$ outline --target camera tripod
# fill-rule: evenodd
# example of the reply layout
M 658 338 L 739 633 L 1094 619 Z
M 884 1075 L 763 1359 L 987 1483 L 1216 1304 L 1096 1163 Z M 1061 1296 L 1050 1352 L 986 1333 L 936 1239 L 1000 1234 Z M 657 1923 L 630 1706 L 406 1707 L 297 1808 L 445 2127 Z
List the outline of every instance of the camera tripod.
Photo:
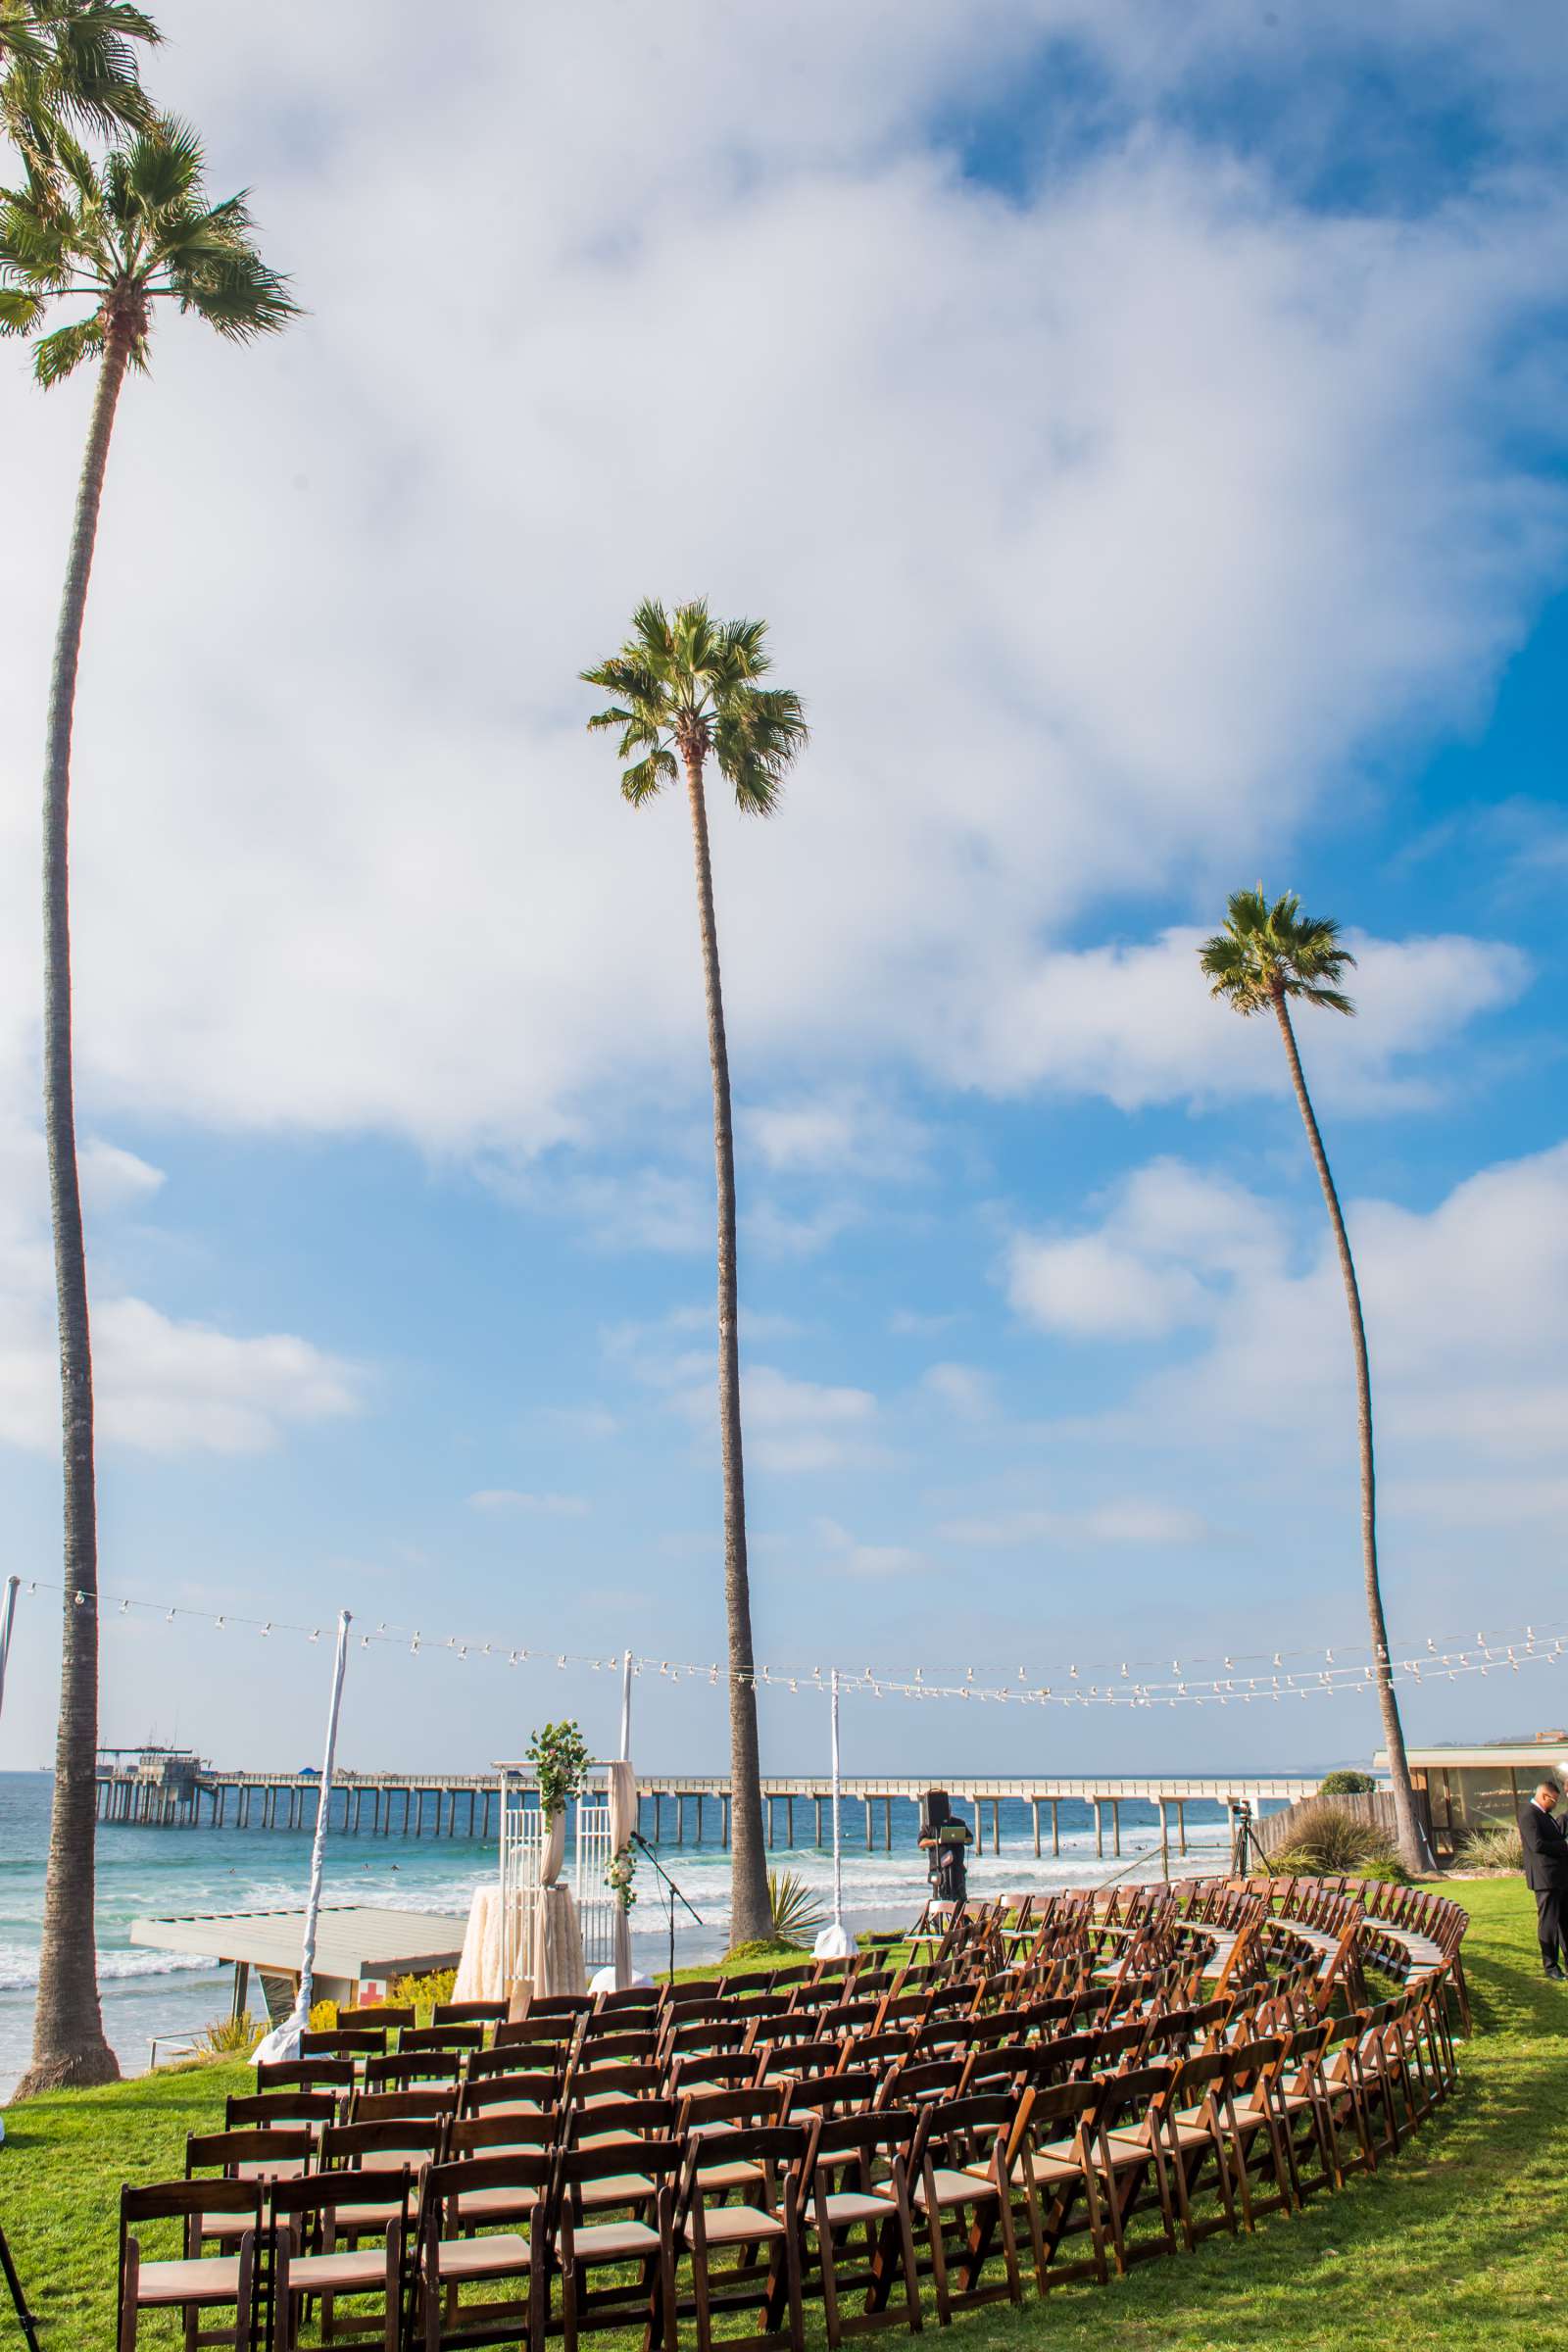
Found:
M 26 2344 L 31 2352 L 40 2352 L 36 2319 L 27 2305 L 5 2233 L 3 2224 L 0 2224 L 0 2269 Z

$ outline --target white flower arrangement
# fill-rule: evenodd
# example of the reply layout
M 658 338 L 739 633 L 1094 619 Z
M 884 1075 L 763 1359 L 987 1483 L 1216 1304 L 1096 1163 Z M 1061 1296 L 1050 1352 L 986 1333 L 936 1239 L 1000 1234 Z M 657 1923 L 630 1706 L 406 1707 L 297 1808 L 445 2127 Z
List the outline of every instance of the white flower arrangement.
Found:
M 613 1855 L 606 1869 L 605 1882 L 619 1902 L 623 1912 L 628 1912 L 637 1899 L 634 1884 L 636 1869 L 636 1856 L 628 1845 Z

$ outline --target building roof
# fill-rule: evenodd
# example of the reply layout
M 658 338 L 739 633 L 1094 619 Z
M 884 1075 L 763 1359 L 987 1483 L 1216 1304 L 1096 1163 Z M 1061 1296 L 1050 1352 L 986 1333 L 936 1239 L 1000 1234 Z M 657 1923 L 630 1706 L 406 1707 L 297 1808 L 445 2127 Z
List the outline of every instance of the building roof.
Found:
M 1464 1746 L 1456 1745 L 1407 1749 L 1407 1761 L 1414 1770 L 1499 1768 L 1503 1770 L 1551 1766 L 1560 1762 L 1568 1747 L 1568 1741 L 1562 1742 L 1562 1749 L 1539 1739 L 1523 1741 Z M 1373 1762 L 1377 1768 L 1388 1770 L 1387 1751 L 1379 1751 Z
M 318 1977 L 358 1982 L 452 1966 L 460 1959 L 466 1921 L 454 1916 L 359 1906 L 323 1907 L 318 1916 L 315 1970 Z M 138 1918 L 130 1924 L 130 1942 L 292 1975 L 299 1973 L 304 1923 L 303 1911 L 284 1910 L 231 1914 L 199 1914 L 169 1918 Z

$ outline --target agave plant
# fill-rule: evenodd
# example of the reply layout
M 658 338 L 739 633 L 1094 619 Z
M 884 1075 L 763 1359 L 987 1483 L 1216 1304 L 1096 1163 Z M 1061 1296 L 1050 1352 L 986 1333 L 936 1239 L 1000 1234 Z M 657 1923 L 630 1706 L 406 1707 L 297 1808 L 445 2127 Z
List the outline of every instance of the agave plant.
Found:
M 826 1913 L 819 1899 L 802 1875 L 792 1872 L 771 1871 L 767 1876 L 767 1891 L 774 1936 L 783 1941 L 799 1941 L 818 1929 L 825 1921 Z

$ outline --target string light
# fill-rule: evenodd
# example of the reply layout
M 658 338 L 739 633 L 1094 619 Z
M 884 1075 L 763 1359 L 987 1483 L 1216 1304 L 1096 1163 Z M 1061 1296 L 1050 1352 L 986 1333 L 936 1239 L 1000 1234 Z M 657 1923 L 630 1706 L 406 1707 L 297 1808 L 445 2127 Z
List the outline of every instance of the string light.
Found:
M 1002 1678 L 988 1685 L 983 1666 L 953 1668 L 962 1681 L 933 1681 L 923 1667 L 879 1671 L 870 1663 L 841 1672 L 841 1689 L 864 1690 L 873 1696 L 1049 1705 L 1176 1706 L 1251 1701 L 1254 1695 L 1305 1697 L 1363 1691 L 1384 1675 L 1420 1686 L 1424 1679 L 1456 1679 L 1505 1666 L 1517 1674 L 1522 1664 L 1562 1660 L 1568 1634 L 1527 1626 L 1521 1633 L 1477 1634 L 1472 1645 L 1440 1647 L 1438 1637 L 1425 1637 L 1420 1651 L 1398 1657 L 1377 1648 L 1377 1665 L 1349 1661 L 1355 1646 L 1343 1644 L 1317 1651 L 1277 1650 L 1255 1654 L 1272 1662 L 1272 1674 L 1237 1676 L 1238 1659 L 1224 1654 L 1225 1674 L 1198 1678 L 1170 1659 L 1170 1681 L 1133 1680 L 1131 1659 L 1113 1662 L 1123 1685 L 1083 1682 L 1078 1664 L 1068 1667 L 1069 1686 L 1027 1685 L 1027 1667 L 1013 1669 L 1022 1689 Z M 692 1663 L 633 1656 L 628 1663 L 634 1676 L 651 1670 L 671 1681 L 707 1676 L 710 1688 L 729 1681 L 793 1695 L 825 1690 L 824 1667 L 813 1665 L 808 1682 L 804 1669 L 762 1664 L 731 1672 L 716 1663 Z M 172 1624 L 181 1617 L 209 1623 L 216 1632 L 251 1630 L 261 1637 L 293 1634 L 318 1643 L 320 1626 L 210 1611 L 131 1595 L 100 1594 L 122 1618 L 143 1610 Z M 411 1657 L 434 1647 L 465 1663 L 478 1656 L 516 1666 L 538 1653 L 476 1637 L 433 1636 L 382 1622 L 359 1639 L 362 1649 L 407 1642 Z M 559 1650 L 554 1656 L 558 1672 L 573 1665 L 597 1673 L 622 1671 L 623 1656 L 609 1658 Z M 1283 1663 L 1288 1656 L 1322 1656 L 1323 1665 L 1292 1670 Z M 80 1589 L 69 1589 L 73 1605 L 85 1608 L 91 1596 Z M 28 1593 L 38 1592 L 42 1579 L 27 1579 Z

